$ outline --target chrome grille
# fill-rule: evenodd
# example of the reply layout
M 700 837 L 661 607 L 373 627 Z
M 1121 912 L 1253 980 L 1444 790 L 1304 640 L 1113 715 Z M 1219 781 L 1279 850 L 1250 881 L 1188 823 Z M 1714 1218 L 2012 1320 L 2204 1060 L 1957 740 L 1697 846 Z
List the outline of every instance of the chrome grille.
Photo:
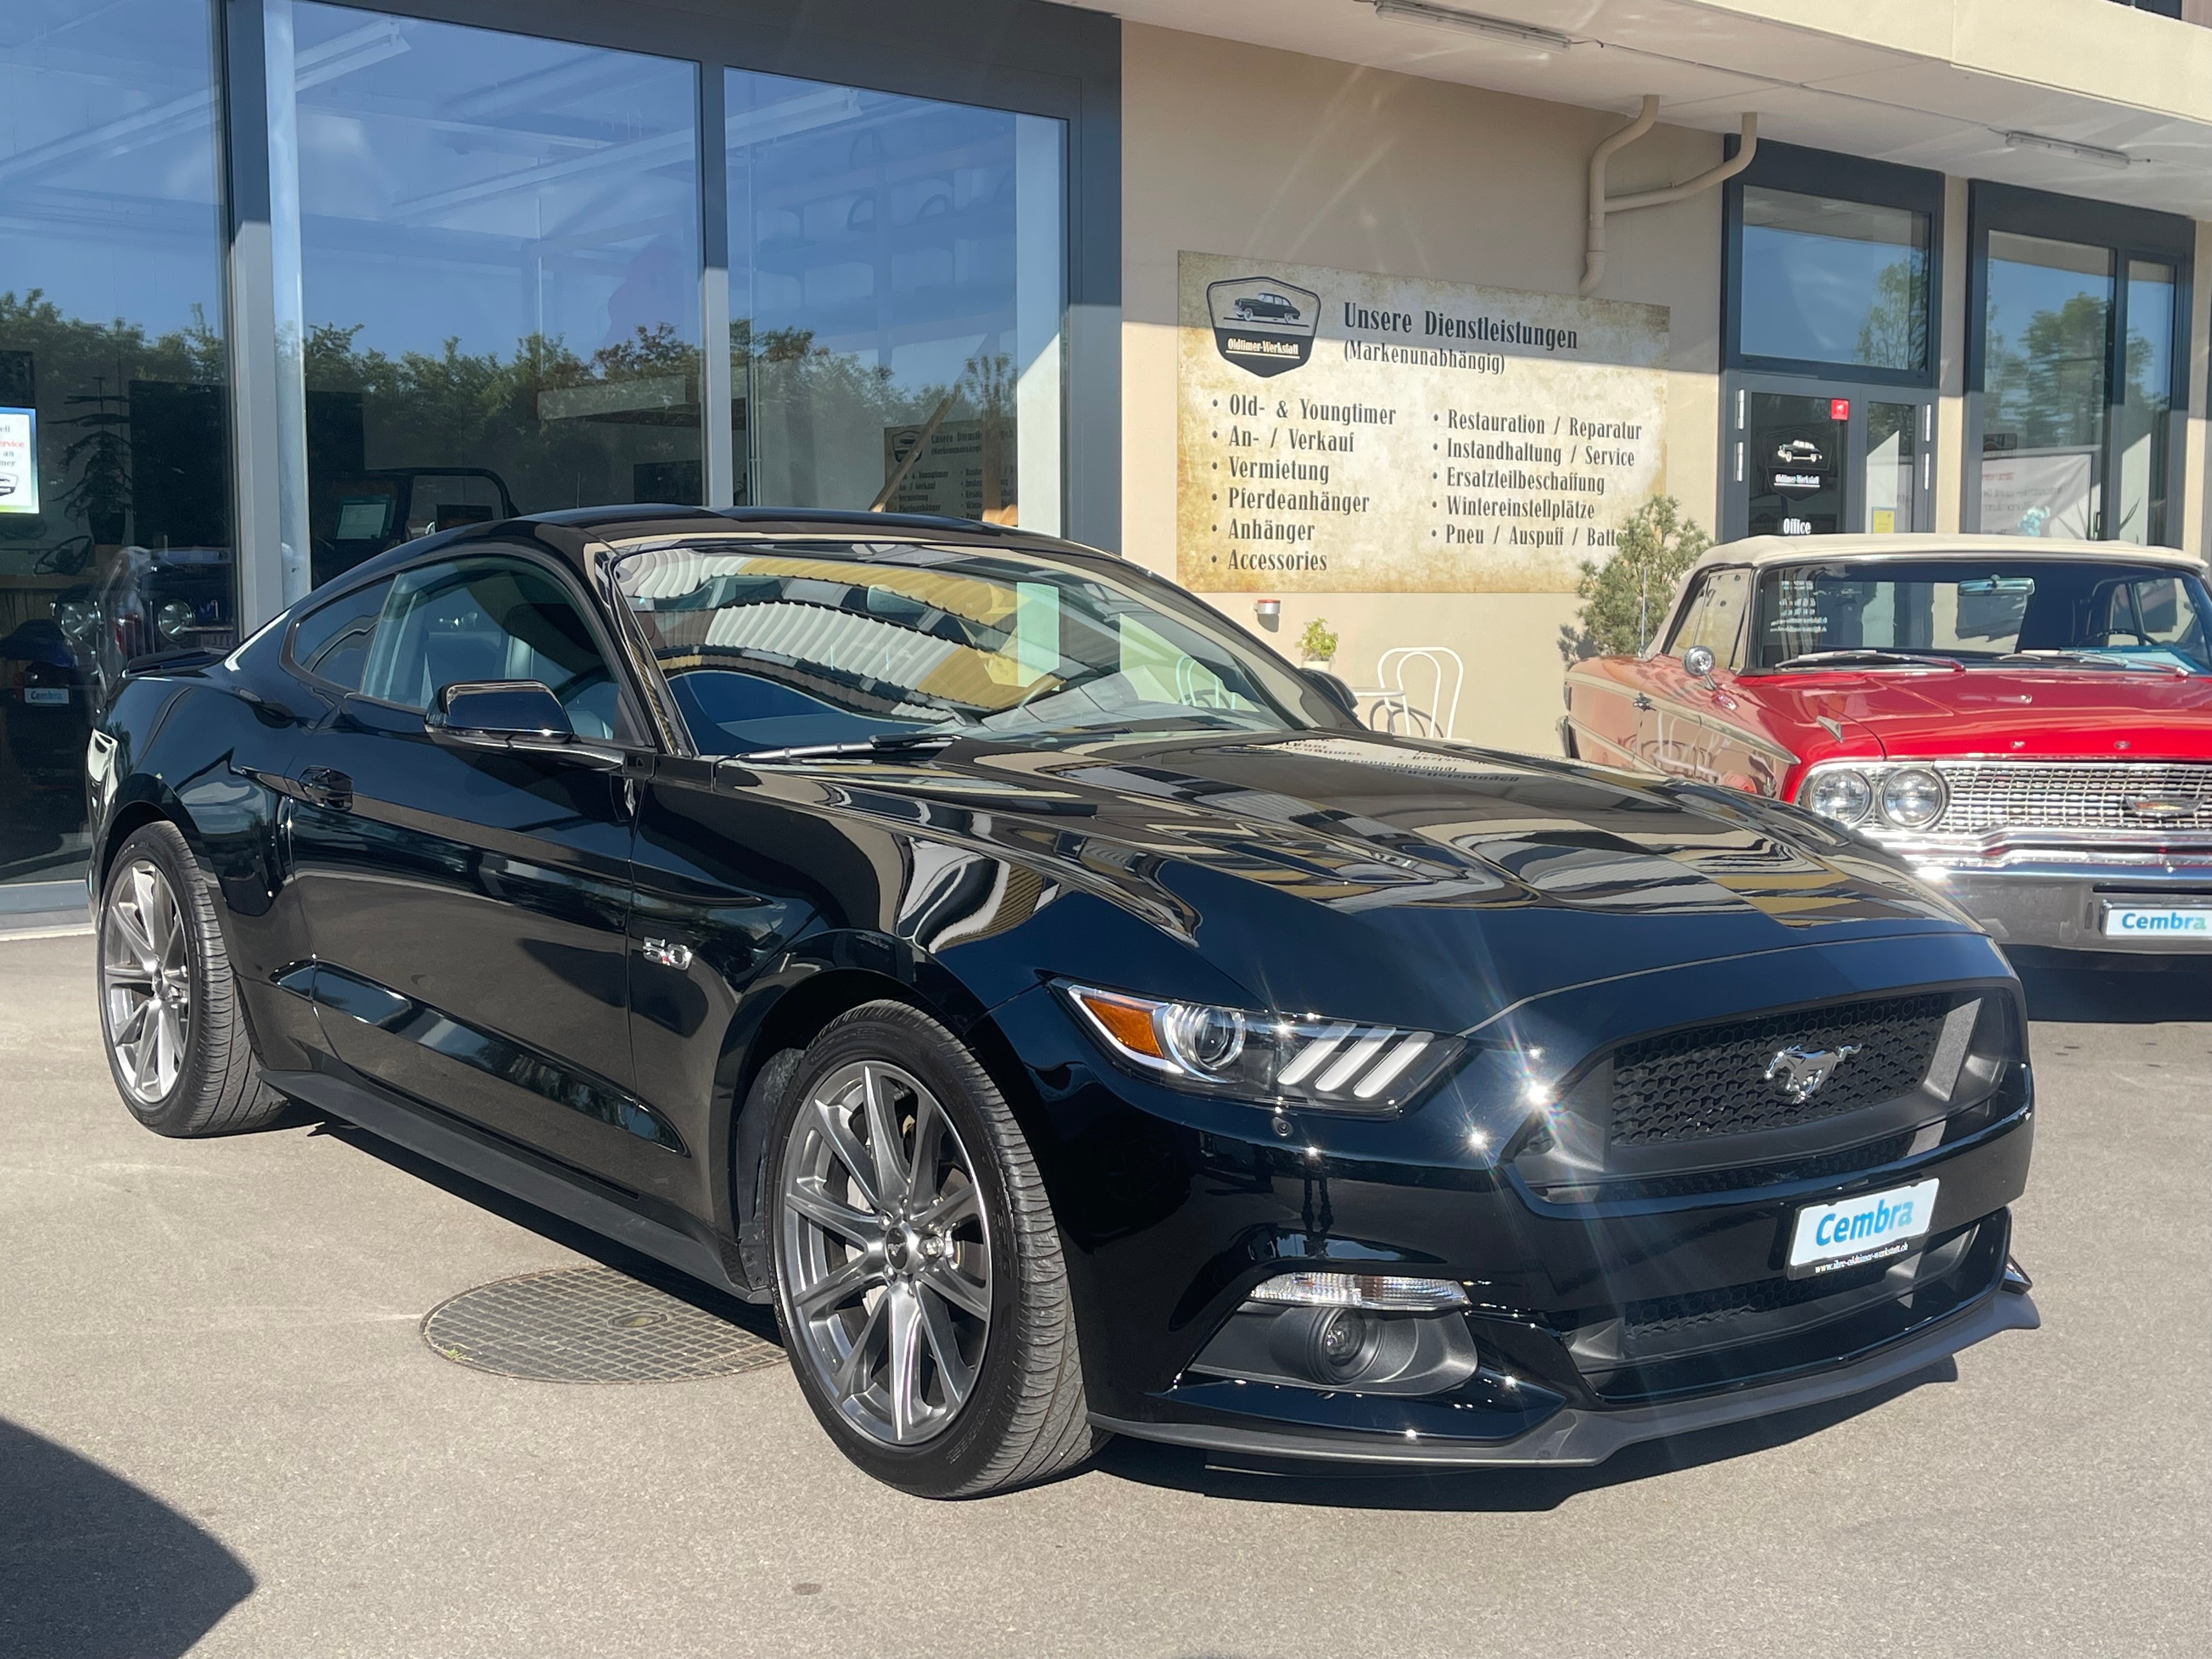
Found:
M 1972 835 L 2012 828 L 2094 830 L 2139 834 L 2179 830 L 2212 830 L 2212 765 L 2008 762 L 1942 763 L 1935 767 L 1948 787 L 1948 804 L 1934 832 L 1939 835 Z M 2195 811 L 2185 817 L 2145 816 L 2128 810 L 2129 799 L 2152 799 L 2193 804 Z

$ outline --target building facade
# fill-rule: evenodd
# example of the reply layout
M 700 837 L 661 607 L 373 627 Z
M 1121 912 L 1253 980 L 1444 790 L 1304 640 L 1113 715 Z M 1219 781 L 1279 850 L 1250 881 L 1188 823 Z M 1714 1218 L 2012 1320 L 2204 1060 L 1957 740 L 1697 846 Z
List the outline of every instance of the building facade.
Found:
M 1337 672 L 1370 683 L 1392 647 L 1449 647 L 1467 665 L 1457 736 L 1548 749 L 1562 668 L 1578 647 L 1575 583 L 1644 501 L 1663 495 L 1714 535 L 1999 529 L 2205 549 L 2206 307 L 2192 278 L 2212 215 L 2212 31 L 2193 0 L 1870 0 L 1835 18 L 1781 1 L 1122 0 L 1111 7 L 1019 0 L 665 0 L 610 8 L 580 0 L 13 0 L 0 33 L 0 887 L 71 879 L 83 868 L 81 762 L 88 726 L 132 656 L 233 641 L 316 583 L 411 534 L 518 513 L 624 500 L 948 512 L 1074 536 L 1175 575 L 1291 653 L 1310 621 L 1338 635 Z

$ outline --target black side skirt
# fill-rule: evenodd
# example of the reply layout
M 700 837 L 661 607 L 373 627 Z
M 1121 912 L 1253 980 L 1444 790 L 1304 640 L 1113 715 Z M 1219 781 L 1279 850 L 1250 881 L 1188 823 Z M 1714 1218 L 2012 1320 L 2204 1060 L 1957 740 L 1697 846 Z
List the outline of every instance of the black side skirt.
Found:
M 265 1072 L 270 1087 L 637 1251 L 751 1304 L 767 1303 L 769 1291 L 733 1277 L 720 1250 L 704 1238 L 637 1212 L 586 1176 L 395 1095 L 318 1071 Z

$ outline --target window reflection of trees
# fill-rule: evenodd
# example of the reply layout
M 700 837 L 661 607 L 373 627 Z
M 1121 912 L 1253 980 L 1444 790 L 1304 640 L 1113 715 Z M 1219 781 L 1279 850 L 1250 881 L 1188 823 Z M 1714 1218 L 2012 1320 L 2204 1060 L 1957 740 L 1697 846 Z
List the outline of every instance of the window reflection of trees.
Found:
M 1917 369 L 1926 362 L 1927 313 L 1926 258 L 1917 251 L 1890 263 L 1876 275 L 1873 300 L 1859 333 L 1856 362 L 1871 366 Z
M 2104 295 L 2085 292 L 2068 297 L 2058 307 L 2034 310 L 2015 335 L 2007 329 L 2005 313 L 1996 301 L 1990 307 L 1984 377 L 1987 425 L 2017 433 L 2019 448 L 2045 448 L 2094 445 L 2101 440 L 2109 303 Z M 2140 376 L 2142 368 L 2142 340 L 2130 341 L 2130 379 Z
M 220 388 L 226 373 L 222 338 L 196 305 L 187 327 L 150 335 L 143 325 L 120 318 L 102 322 L 68 315 L 38 288 L 0 293 L 0 340 L 37 363 L 39 388 L 67 388 L 40 412 L 62 441 L 43 449 L 41 489 L 46 509 L 37 515 L 0 516 L 0 540 L 34 542 L 33 568 L 37 574 L 76 574 L 91 564 L 94 547 L 161 538 L 160 527 L 133 523 L 138 493 L 132 460 L 134 398 L 167 416 L 173 408 L 160 398 L 180 388 Z M 224 459 L 219 445 L 204 459 L 222 487 Z

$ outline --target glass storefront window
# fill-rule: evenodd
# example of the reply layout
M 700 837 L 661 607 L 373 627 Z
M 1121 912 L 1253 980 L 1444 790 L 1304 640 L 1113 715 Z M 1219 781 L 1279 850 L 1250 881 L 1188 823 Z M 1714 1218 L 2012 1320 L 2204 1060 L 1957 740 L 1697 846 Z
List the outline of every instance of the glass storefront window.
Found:
M 2112 534 L 2119 540 L 2161 545 L 2167 540 L 2167 488 L 2177 280 L 2172 266 L 2142 260 L 2129 261 L 2124 385 L 2117 414 L 2118 514 Z
M 703 501 L 700 369 L 697 68 L 690 63 L 301 1 L 293 9 L 293 110 L 272 112 L 272 130 L 295 125 L 310 535 L 317 583 L 410 535 L 520 512 L 633 501 Z
M 1061 326 L 1064 307 L 1063 124 L 1053 119 L 732 70 L 726 73 L 734 427 L 739 502 L 934 513 L 1057 532 L 1061 520 Z
M 1740 352 L 1748 356 L 1909 371 L 1925 368 L 1928 340 L 1929 216 L 1913 210 L 1747 185 L 1741 191 Z
M 165 647 L 234 643 L 234 596 L 222 309 L 220 161 L 213 26 L 208 0 L 10 0 L 0 21 L 0 883 L 58 880 L 82 873 L 85 851 L 83 767 L 88 727 L 131 657 Z
M 2108 334 L 2113 296 L 2112 255 L 2107 248 L 1994 230 L 1989 234 L 1984 329 L 1981 528 L 1989 532 L 2096 538 L 2103 537 L 2102 511 Z

